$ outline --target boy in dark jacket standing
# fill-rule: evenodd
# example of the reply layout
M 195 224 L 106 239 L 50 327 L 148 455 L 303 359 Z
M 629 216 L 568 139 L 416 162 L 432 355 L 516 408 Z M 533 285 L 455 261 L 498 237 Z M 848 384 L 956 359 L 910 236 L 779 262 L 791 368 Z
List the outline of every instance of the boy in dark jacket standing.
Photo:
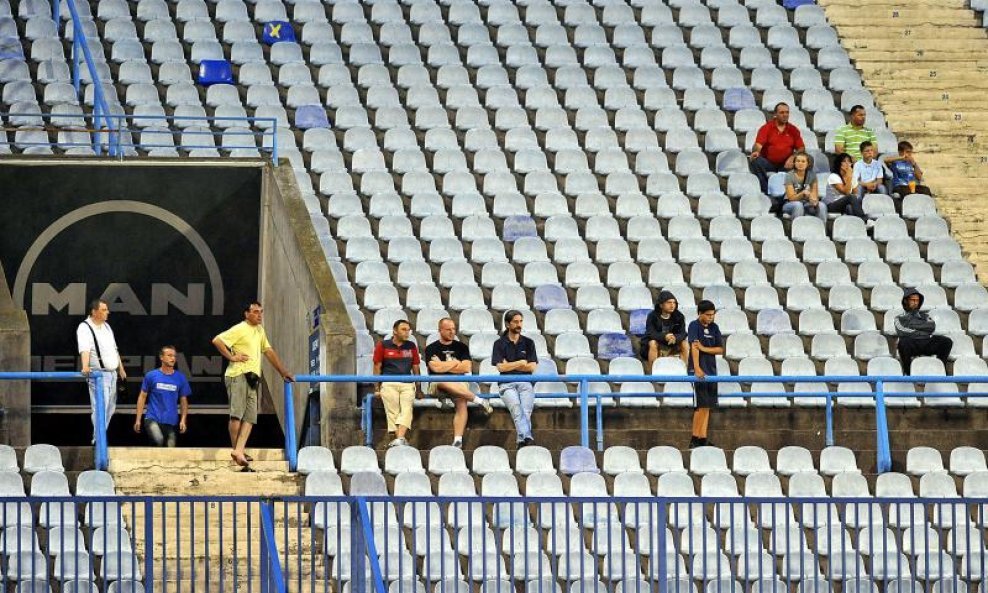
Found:
M 724 339 L 715 321 L 716 310 L 712 301 L 704 300 L 697 305 L 698 316 L 696 320 L 691 322 L 688 329 L 688 338 L 690 355 L 687 372 L 698 380 L 694 382 L 694 409 L 691 438 L 689 448 L 708 445 L 708 432 L 711 409 L 718 407 L 718 383 L 705 381 L 707 377 L 717 377 L 716 356 L 724 355 Z
M 924 300 L 923 295 L 914 289 L 907 289 L 902 300 L 904 312 L 895 318 L 895 327 L 898 338 L 898 351 L 902 365 L 904 374 L 910 374 L 912 359 L 918 356 L 936 356 L 946 365 L 953 343 L 951 339 L 945 336 L 933 335 L 936 327 L 935 322 L 925 313 L 920 310 Z
M 678 309 L 678 302 L 673 294 L 668 291 L 661 291 L 653 311 L 647 315 L 645 333 L 641 341 L 640 356 L 647 363 L 646 371 L 650 373 L 656 359 L 661 356 L 678 356 L 686 363 L 688 356 L 688 348 L 686 340 L 686 324 L 684 316 Z

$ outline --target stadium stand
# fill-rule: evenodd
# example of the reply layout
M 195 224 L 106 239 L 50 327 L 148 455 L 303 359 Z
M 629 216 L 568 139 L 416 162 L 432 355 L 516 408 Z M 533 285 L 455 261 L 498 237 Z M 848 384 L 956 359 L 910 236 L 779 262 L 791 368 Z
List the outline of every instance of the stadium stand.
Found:
M 711 297 L 732 323 L 726 358 L 733 372 L 744 358 L 768 358 L 778 374 L 780 356 L 822 359 L 850 355 L 863 373 L 869 360 L 894 353 L 890 340 L 900 287 L 914 286 L 927 293 L 926 306 L 956 342 L 952 360 L 976 355 L 981 330 L 947 308 L 969 311 L 975 321 L 988 303 L 929 197 L 908 195 L 900 207 L 882 196 L 868 196 L 865 209 L 878 223 L 871 237 L 860 222 L 843 216 L 822 227 L 809 219 L 784 225 L 770 215 L 740 152 L 765 116 L 735 97 L 744 90 L 764 109 L 785 98 L 811 152 L 819 158 L 846 102 L 873 103 L 818 7 L 686 2 L 670 8 L 621 3 L 590 4 L 431 2 L 247 4 L 231 0 L 214 4 L 114 4 L 112 9 L 80 4 L 98 66 L 107 70 L 108 95 L 142 139 L 155 138 L 152 150 L 136 145 L 137 154 L 173 155 L 191 128 L 143 124 L 138 115 L 148 113 L 273 116 L 292 125 L 278 129 L 280 154 L 291 162 L 342 291 L 349 297 L 364 369 L 372 341 L 389 333 L 392 319 L 409 317 L 423 347 L 437 318 L 449 314 L 459 322 L 479 370 L 503 309 L 534 310 L 526 326 L 561 372 L 572 358 L 597 357 L 604 372 L 630 353 L 612 334 L 628 333 L 661 288 L 674 291 L 689 319 L 696 300 Z M 27 33 L 4 61 L 4 104 L 13 111 L 66 105 L 53 94 L 66 80 L 46 83 L 31 77 L 30 66 L 65 72 L 57 32 L 44 24 L 43 2 L 16 11 Z M 252 152 L 238 147 L 251 130 L 216 129 L 217 146 L 193 151 L 240 156 Z M 10 151 L 49 150 L 17 141 L 40 131 L 16 128 Z M 789 272 L 806 275 L 806 284 L 791 285 Z
M 864 103 L 885 147 L 894 139 L 820 7 L 802 2 L 711 0 L 646 1 L 444 0 L 341 2 L 104 0 L 76 3 L 113 112 L 124 115 L 134 142 L 126 151 L 138 156 L 257 156 L 265 146 L 242 147 L 265 122 L 246 127 L 154 118 L 162 115 L 274 118 L 281 157 L 289 160 L 358 335 L 359 370 L 367 369 L 374 342 L 405 316 L 423 347 L 441 316 L 456 318 L 478 371 L 490 372 L 490 350 L 503 310 L 521 308 L 544 370 L 621 374 L 643 370 L 625 336 L 639 333 L 658 290 L 674 291 L 688 319 L 702 298 L 715 300 L 728 345 L 722 363 L 735 374 L 900 374 L 891 338 L 903 287 L 919 287 L 940 329 L 955 341 L 949 365 L 917 360 L 925 374 L 985 375 L 986 294 L 930 198 L 867 196 L 865 206 L 874 228 L 855 218 L 781 220 L 771 214 L 743 155 L 775 101 L 787 100 L 810 152 L 822 163 L 848 106 Z M 959 593 L 978 587 L 984 575 L 983 508 L 942 504 L 918 517 L 911 503 L 870 503 L 872 497 L 979 497 L 987 494 L 984 451 L 960 446 L 945 461 L 936 449 L 910 449 L 904 472 L 870 476 L 850 449 L 829 446 L 815 459 L 809 450 L 787 446 L 774 457 L 759 447 L 693 450 L 608 448 L 600 458 L 585 448 L 507 450 L 485 445 L 469 455 L 451 447 L 390 449 L 383 458 L 366 447 L 302 449 L 298 467 L 308 496 L 559 496 L 580 500 L 519 509 L 516 502 L 447 504 L 372 502 L 370 520 L 389 592 L 497 591 L 642 592 L 661 574 L 665 590 L 700 592 L 861 591 Z M 46 0 L 0 0 L 0 78 L 5 119 L 0 153 L 92 155 L 93 134 L 78 123 L 93 94 L 89 80 L 81 103 L 71 90 L 66 48 Z M 18 523 L 4 524 L 4 576 L 21 590 L 43 590 L 54 579 L 62 590 L 140 591 L 141 562 L 129 535 L 96 522 L 105 512 L 46 503 L 37 509 L 17 506 Z M 111 495 L 117 485 L 107 473 L 81 474 L 71 487 L 56 449 L 36 444 L 23 458 L 31 495 Z M 341 591 L 352 588 L 348 507 L 323 501 L 304 520 Z M 651 503 L 615 505 L 607 496 L 698 496 L 717 502 L 671 505 L 661 525 Z M 943 386 L 928 384 L 898 405 L 972 406 L 960 391 L 943 396 Z M 0 486 L 9 497 L 26 494 L 15 457 L 0 448 Z M 681 405 L 682 383 L 662 386 L 646 405 Z M 759 406 L 819 406 L 796 390 Z M 872 399 L 844 395 L 839 405 L 870 405 Z M 40 129 L 38 113 L 67 115 Z M 814 496 L 819 502 L 792 505 L 785 496 Z M 747 504 L 724 500 L 742 496 L 773 499 Z M 642 405 L 642 401 L 618 396 L 618 405 Z

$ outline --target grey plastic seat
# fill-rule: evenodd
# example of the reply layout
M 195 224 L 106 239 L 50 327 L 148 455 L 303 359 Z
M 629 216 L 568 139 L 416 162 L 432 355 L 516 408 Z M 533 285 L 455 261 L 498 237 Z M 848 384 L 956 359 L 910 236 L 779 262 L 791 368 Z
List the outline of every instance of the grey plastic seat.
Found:
M 47 471 L 54 472 L 64 472 L 64 467 L 62 463 L 61 456 L 59 449 L 53 445 L 43 444 L 35 444 L 29 446 L 26 450 L 24 456 L 24 471 L 30 474 L 34 474 Z

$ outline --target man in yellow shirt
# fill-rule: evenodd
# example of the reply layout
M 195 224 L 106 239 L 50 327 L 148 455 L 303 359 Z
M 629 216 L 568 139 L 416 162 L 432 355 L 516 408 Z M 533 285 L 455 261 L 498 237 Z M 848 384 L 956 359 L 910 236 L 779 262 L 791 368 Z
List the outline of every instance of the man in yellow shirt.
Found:
M 244 310 L 244 321 L 216 336 L 211 342 L 229 362 L 224 379 L 230 401 L 230 417 L 228 427 L 233 450 L 231 455 L 235 462 L 247 471 L 252 471 L 249 467 L 250 458 L 245 455 L 245 446 L 253 426 L 257 421 L 262 355 L 271 363 L 285 381 L 294 381 L 294 376 L 285 368 L 273 347 L 269 343 L 262 324 L 263 308 L 259 302 L 251 302 Z

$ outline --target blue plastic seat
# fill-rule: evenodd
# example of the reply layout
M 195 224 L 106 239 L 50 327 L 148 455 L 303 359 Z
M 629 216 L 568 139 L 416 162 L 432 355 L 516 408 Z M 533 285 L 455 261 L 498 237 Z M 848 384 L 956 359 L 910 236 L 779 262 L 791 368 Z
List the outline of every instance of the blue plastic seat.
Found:
M 216 84 L 234 84 L 232 68 L 230 62 L 223 60 L 201 60 L 198 75 L 198 83 L 203 86 L 210 86 Z
M 610 360 L 621 357 L 634 357 L 635 354 L 633 346 L 629 337 L 622 333 L 607 333 L 599 336 L 598 340 L 597 353 L 599 359 L 606 360 Z
M 19 37 L 2 37 L 0 40 L 0 59 L 24 59 L 24 52 Z
M 561 285 L 554 285 L 550 284 L 536 287 L 533 297 L 534 309 L 541 311 L 546 311 L 559 308 L 566 309 L 571 308 L 566 291 Z
M 750 89 L 742 87 L 738 88 L 730 88 L 724 91 L 724 96 L 723 103 L 725 111 L 735 112 L 746 109 L 756 109 L 756 104 L 754 96 Z
M 572 475 L 580 473 L 599 473 L 600 471 L 597 465 L 595 456 L 592 450 L 588 448 L 580 446 L 570 446 L 563 449 L 560 454 L 560 472 L 567 475 Z
M 504 242 L 512 242 L 520 238 L 533 237 L 538 237 L 537 229 L 533 218 L 529 216 L 509 216 L 504 221 L 503 234 L 502 234 Z
M 264 44 L 271 45 L 281 42 L 296 42 L 296 36 L 291 23 L 283 21 L 269 21 L 264 26 L 262 34 L 262 40 Z
M 816 4 L 815 0 L 783 0 L 782 4 L 785 9 L 790 10 L 795 10 L 797 7 L 807 5 L 812 5 Z
M 630 312 L 629 325 L 629 332 L 633 335 L 640 336 L 645 334 L 647 317 L 651 310 L 652 309 L 638 309 Z
M 320 105 L 303 105 L 296 108 L 295 123 L 295 127 L 302 130 L 321 128 L 331 128 L 325 108 Z

